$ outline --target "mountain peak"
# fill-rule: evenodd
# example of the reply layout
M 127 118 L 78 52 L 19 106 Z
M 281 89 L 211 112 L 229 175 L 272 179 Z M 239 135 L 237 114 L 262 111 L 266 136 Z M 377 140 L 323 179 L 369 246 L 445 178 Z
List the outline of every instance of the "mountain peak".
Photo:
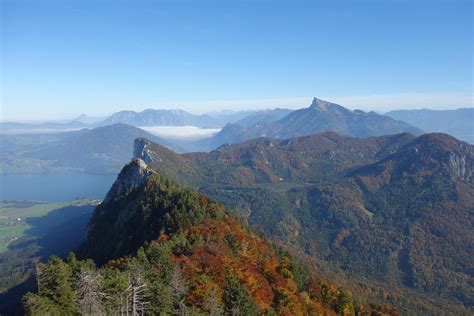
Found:
M 327 101 L 316 98 L 313 98 L 313 102 L 311 102 L 311 104 L 309 108 L 312 109 L 320 111 L 326 111 L 353 112 L 341 105 Z
M 312 108 L 323 108 L 325 107 L 330 103 L 324 100 L 320 99 L 314 97 L 312 102 L 310 106 Z

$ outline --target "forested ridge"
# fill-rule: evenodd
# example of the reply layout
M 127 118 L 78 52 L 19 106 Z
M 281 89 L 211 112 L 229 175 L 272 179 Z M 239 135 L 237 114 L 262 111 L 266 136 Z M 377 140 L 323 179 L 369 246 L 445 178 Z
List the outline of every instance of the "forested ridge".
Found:
M 269 243 L 262 237 L 254 233 L 240 220 L 231 215 L 220 205 L 194 190 L 184 188 L 154 172 L 149 172 L 141 161 L 134 160 L 123 170 L 116 183 L 122 183 L 120 177 L 129 177 L 132 171 L 138 174 L 128 188 L 112 190 L 107 199 L 96 210 L 88 227 L 87 237 L 79 254 L 82 259 L 78 259 L 72 252 L 65 261 L 53 256 L 47 263 L 38 264 L 36 271 L 38 292 L 26 294 L 22 301 L 27 315 L 89 315 L 112 314 L 127 315 L 184 314 L 274 315 L 397 315 L 399 311 L 385 304 L 371 305 L 358 302 L 350 292 L 319 276 L 305 266 L 293 260 L 287 252 Z

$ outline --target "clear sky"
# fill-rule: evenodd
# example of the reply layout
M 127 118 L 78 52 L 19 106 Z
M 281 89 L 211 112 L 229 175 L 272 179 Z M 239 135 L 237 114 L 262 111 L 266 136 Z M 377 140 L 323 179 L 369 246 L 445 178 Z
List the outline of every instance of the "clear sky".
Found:
M 168 1 L 43 1 L 1 0 L 2 119 L 53 119 L 71 117 L 81 114 L 102 115 L 125 109 L 141 110 L 147 108 L 182 108 L 198 114 L 209 110 L 283 106 L 304 108 L 313 96 L 329 99 L 350 107 L 383 111 L 401 108 L 451 108 L 472 106 L 473 74 L 473 1 L 286 1 Z

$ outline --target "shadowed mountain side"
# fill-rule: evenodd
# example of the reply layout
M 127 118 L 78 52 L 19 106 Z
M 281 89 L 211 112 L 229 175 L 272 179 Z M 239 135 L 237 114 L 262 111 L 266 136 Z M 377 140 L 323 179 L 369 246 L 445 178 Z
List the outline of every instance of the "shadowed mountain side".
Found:
M 0 278 L 3 292 L 7 288 L 9 290 L 0 294 L 0 313 L 7 315 L 15 314 L 21 314 L 19 302 L 21 297 L 27 292 L 35 289 L 36 284 L 30 277 L 34 270 L 35 263 L 46 259 L 53 255 L 64 257 L 67 253 L 76 249 L 84 239 L 85 229 L 95 207 L 91 205 L 86 205 L 82 206 L 69 206 L 52 211 L 45 216 L 31 218 L 27 218 L 26 221 L 31 227 L 25 232 L 25 236 L 13 242 L 9 245 L 8 250 L 0 254 Z

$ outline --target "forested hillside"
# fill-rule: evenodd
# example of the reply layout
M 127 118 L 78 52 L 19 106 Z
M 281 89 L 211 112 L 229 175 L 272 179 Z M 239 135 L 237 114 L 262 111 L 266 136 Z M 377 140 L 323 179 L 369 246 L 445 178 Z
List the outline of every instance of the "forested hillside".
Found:
M 222 207 L 196 191 L 181 187 L 149 169 L 143 161 L 135 160 L 125 167 L 103 203 L 97 208 L 89 225 L 86 240 L 79 255 L 84 258 L 91 258 L 104 265 L 96 266 L 92 259 L 80 260 L 71 252 L 66 262 L 53 256 L 48 263 L 38 265 L 37 270 L 38 293 L 28 293 L 23 300 L 26 313 L 30 315 L 82 314 L 89 315 L 114 314 L 152 315 L 165 314 L 257 315 L 265 314 L 302 315 L 397 315 L 398 311 L 390 306 L 361 304 L 355 300 L 350 292 L 317 276 L 307 268 L 291 259 L 288 253 L 267 243 L 264 239 L 251 231 Z
M 473 146 L 444 134 L 426 134 L 419 137 L 407 134 L 361 139 L 350 138 L 331 133 L 282 140 L 262 138 L 244 143 L 224 146 L 208 154 L 202 153 L 177 155 L 145 140 L 136 140 L 136 152 L 146 159 L 154 169 L 180 182 L 194 187 L 225 205 L 228 209 L 245 217 L 252 226 L 262 231 L 271 238 L 320 262 L 327 270 L 340 272 L 369 286 L 384 287 L 389 295 L 389 299 L 407 313 L 469 313 L 473 307 L 472 294 L 473 275 L 470 269 L 473 265 L 474 236 L 472 229 L 474 213 Z

